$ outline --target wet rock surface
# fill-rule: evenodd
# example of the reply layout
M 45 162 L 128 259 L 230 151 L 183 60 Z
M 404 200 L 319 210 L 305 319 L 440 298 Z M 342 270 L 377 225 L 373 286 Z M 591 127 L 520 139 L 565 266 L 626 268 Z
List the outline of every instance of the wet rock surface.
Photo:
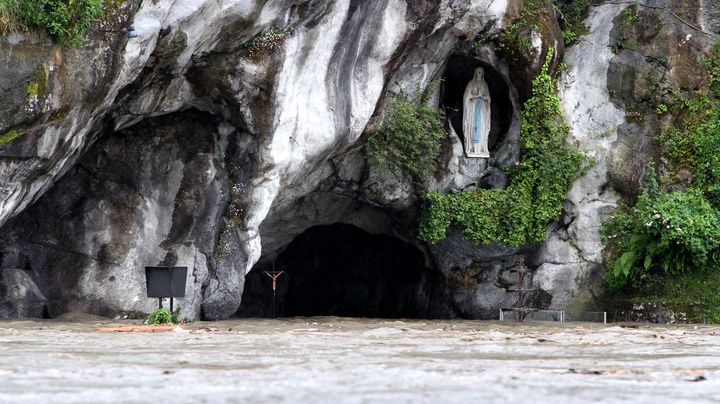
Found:
M 416 248 L 424 260 L 409 259 L 420 273 L 431 271 L 437 282 L 421 282 L 425 313 L 445 311 L 461 317 L 491 319 L 514 301 L 506 289 L 514 282 L 510 271 L 521 257 L 534 269 L 533 287 L 542 291 L 536 300 L 541 308 L 585 310 L 602 286 L 603 262 L 599 226 L 623 198 L 631 201 L 643 177 L 644 161 L 656 157 L 658 146 L 653 139 L 662 120 L 653 109 L 658 102 L 668 103 L 669 84 L 690 90 L 699 86 L 693 65 L 710 41 L 661 10 L 643 9 L 630 25 L 625 3 L 592 6 L 586 23 L 590 32 L 565 50 L 552 6 L 539 13 L 539 32 L 531 32 L 532 52 L 525 65 L 498 52 L 498 37 L 521 14 L 522 2 L 501 0 L 402 1 L 188 0 L 125 1 L 107 22 L 109 28 L 134 22 L 138 37 L 132 40 L 93 29 L 83 47 L 65 50 L 27 32 L 0 37 L 0 63 L 7 68 L 0 78 L 0 137 L 16 132 L 0 149 L 0 317 L 55 316 L 72 309 L 108 315 L 142 316 L 154 307 L 144 296 L 142 266 L 163 264 L 191 266 L 183 309 L 189 318 L 222 319 L 233 315 L 241 304 L 246 275 L 279 258 L 296 239 L 315 226 L 352 225 L 366 232 L 393 237 Z M 452 228 L 447 239 L 430 247 L 416 239 L 422 200 L 403 176 L 384 181 L 365 160 L 363 144 L 378 128 L 397 94 L 414 97 L 444 78 L 429 101 L 449 116 L 439 165 L 428 188 L 440 192 L 507 187 L 505 169 L 519 162 L 520 107 L 550 47 L 565 55 L 567 69 L 559 77 L 559 95 L 573 141 L 594 163 L 568 194 L 562 219 L 548 225 L 546 243 L 517 249 L 473 245 Z M 475 67 L 484 67 L 492 100 L 489 160 L 464 157 L 460 97 Z M 662 0 L 652 4 L 670 7 L 706 29 L 718 29 L 718 6 L 708 1 L 678 3 Z M 253 50 L 252 42 L 281 31 L 268 48 Z M 357 288 L 373 289 L 373 280 Z
M 280 320 L 240 320 L 192 323 L 187 329 L 161 333 L 98 333 L 97 327 L 126 324 L 97 319 L 75 318 L 82 321 L 16 321 L 0 323 L 0 402 L 91 402 L 117 400 L 132 402 L 267 401 L 312 402 L 402 401 L 423 402 L 507 402 L 508 397 L 521 401 L 571 403 L 595 401 L 648 403 L 667 402 L 690 403 L 715 402 L 720 383 L 720 357 L 716 349 L 720 328 L 701 326 L 642 326 L 630 328 L 583 323 L 554 324 L 546 323 L 508 323 L 465 321 L 426 321 L 349 319 L 323 317 Z
M 211 115 L 187 110 L 183 115 L 169 115 L 145 122 L 128 130 L 114 133 L 100 140 L 58 184 L 29 209 L 6 225 L 0 237 L 5 250 L 2 259 L 4 282 L 9 309 L 0 313 L 1 317 L 57 316 L 67 311 L 80 311 L 103 315 L 132 315 L 152 311 L 155 303 L 146 297 L 144 266 L 166 265 L 189 266 L 186 297 L 179 303 L 186 317 L 197 318 L 201 310 L 204 288 L 213 278 L 208 273 L 219 231 L 217 224 L 225 209 L 229 193 L 227 173 L 217 156 L 223 153 L 216 130 L 217 123 Z M 224 283 L 242 291 L 242 285 Z M 214 306 L 210 303 L 204 310 L 212 311 Z M 19 283 L 14 273 L 23 274 Z

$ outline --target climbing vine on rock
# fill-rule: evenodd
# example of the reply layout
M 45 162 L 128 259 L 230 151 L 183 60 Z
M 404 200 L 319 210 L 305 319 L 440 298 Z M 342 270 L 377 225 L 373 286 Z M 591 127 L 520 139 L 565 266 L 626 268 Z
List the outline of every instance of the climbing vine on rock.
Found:
M 551 48 L 540 74 L 533 80 L 532 97 L 525 103 L 521 117 L 521 162 L 509 172 L 510 185 L 504 189 L 483 189 L 471 192 L 459 192 L 446 195 L 430 192 L 425 195 L 425 208 L 421 217 L 420 238 L 427 241 L 434 242 L 445 239 L 448 226 L 457 225 L 463 227 L 465 238 L 484 244 L 497 243 L 513 246 L 539 243 L 544 240 L 548 223 L 559 218 L 562 212 L 562 204 L 572 184 L 579 175 L 583 159 L 582 155 L 565 141 L 569 130 L 562 117 L 554 80 L 549 73 L 549 68 L 554 52 Z
M 502 31 L 498 37 L 497 45 L 500 53 L 504 55 L 507 59 L 517 63 L 527 63 L 527 59 L 533 55 L 533 49 L 531 36 L 532 32 L 540 30 L 539 22 L 542 8 L 547 4 L 547 0 L 524 0 L 522 12 L 519 17 L 511 22 L 508 26 L 506 30 Z
M 588 33 L 587 27 L 582 23 L 587 16 L 589 8 L 593 0 L 574 0 L 570 1 L 562 0 L 552 0 L 558 14 L 558 18 L 562 31 L 564 41 L 567 46 L 578 42 L 581 35 Z
M 390 173 L 403 173 L 418 189 L 422 188 L 423 181 L 433 173 L 441 148 L 441 141 L 446 135 L 444 124 L 445 120 L 445 113 L 440 109 L 427 106 L 429 95 L 435 87 L 433 83 L 418 102 L 413 102 L 404 94 L 399 95 L 390 106 L 386 117 L 377 133 L 369 139 L 367 153 L 368 160 L 372 166 L 376 168 L 382 177 Z

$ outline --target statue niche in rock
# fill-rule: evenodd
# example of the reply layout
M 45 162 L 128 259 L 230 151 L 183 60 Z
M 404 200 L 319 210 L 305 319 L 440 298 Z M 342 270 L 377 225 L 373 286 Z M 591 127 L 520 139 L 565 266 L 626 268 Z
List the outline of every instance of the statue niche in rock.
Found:
M 482 158 L 489 158 L 490 156 L 488 149 L 488 137 L 491 125 L 490 119 L 491 115 L 491 102 L 488 84 L 484 79 L 484 68 L 478 67 L 475 71 L 474 77 L 468 84 L 465 91 L 463 99 L 463 117 L 464 149 L 467 157 Z

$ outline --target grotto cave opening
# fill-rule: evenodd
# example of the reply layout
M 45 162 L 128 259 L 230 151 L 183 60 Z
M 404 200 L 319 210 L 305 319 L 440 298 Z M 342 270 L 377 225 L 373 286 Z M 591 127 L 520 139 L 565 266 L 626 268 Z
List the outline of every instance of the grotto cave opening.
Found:
M 463 126 L 463 115 L 465 92 L 468 85 L 473 79 L 477 68 L 482 68 L 484 72 L 484 79 L 488 86 L 490 98 L 490 128 L 488 136 L 488 148 L 492 157 L 496 152 L 502 140 L 510 129 L 513 116 L 513 105 L 510 98 L 509 87 L 504 77 L 490 65 L 468 55 L 453 55 L 448 61 L 441 88 L 441 102 L 452 128 L 464 143 L 466 141 Z
M 272 263 L 262 259 L 247 275 L 241 305 L 237 314 L 241 317 L 272 317 L 272 279 L 264 272 L 273 269 L 286 271 L 278 278 L 274 313 L 279 317 L 312 316 L 372 317 L 379 318 L 445 318 L 452 317 L 448 302 L 445 278 L 441 272 L 427 264 L 423 252 L 413 245 L 393 236 L 382 234 L 371 234 L 353 225 L 338 223 L 311 227 L 293 239 Z

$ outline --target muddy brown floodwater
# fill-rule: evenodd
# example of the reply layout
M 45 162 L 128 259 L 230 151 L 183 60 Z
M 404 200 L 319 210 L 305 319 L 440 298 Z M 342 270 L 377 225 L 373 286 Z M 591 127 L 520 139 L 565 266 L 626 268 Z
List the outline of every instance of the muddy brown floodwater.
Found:
M 496 322 L 351 319 L 326 317 L 271 320 L 249 319 L 193 324 L 188 329 L 162 333 L 98 333 L 95 328 L 123 323 L 87 318 L 76 321 L 0 321 L 0 402 L 157 402 L 378 402 L 532 402 L 577 403 L 593 401 L 650 403 L 677 402 L 717 402 L 720 398 L 720 328 L 708 326 L 639 326 L 635 329 L 584 323 L 500 323 Z

